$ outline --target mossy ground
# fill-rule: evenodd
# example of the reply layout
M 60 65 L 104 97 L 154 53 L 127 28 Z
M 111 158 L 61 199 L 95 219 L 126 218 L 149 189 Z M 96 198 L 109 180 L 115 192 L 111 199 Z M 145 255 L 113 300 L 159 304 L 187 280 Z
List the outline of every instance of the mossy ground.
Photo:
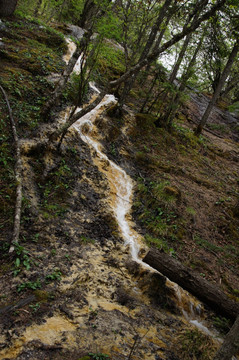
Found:
M 155 127 L 152 116 L 141 114 L 136 116 L 136 124 L 129 134 L 133 145 L 136 173 L 137 189 L 135 194 L 134 211 L 135 219 L 144 231 L 147 243 L 171 253 L 186 265 L 192 267 L 207 279 L 222 283 L 224 289 L 233 295 L 238 295 L 238 265 L 239 245 L 238 240 L 239 222 L 237 217 L 233 216 L 233 208 L 236 203 L 238 195 L 238 165 L 234 152 L 238 153 L 238 145 L 231 142 L 227 149 L 227 142 L 226 138 L 220 145 L 215 144 L 213 136 L 204 135 L 199 138 L 195 137 L 185 118 L 176 119 L 171 133 L 163 129 Z

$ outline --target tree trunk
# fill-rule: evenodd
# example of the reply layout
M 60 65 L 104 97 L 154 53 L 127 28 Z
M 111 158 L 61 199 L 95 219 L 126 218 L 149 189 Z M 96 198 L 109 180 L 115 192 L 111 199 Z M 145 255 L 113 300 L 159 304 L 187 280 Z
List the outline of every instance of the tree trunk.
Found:
M 3 16 L 8 16 L 12 15 L 15 9 L 17 4 L 17 0 L 0 0 L 0 17 Z
M 40 7 L 41 8 L 43 1 L 44 0 L 38 0 L 34 10 L 34 16 L 37 17 Z
M 190 41 L 192 36 L 192 33 L 191 33 L 187 35 L 180 52 L 177 60 L 174 66 L 169 78 L 169 82 L 173 84 L 173 83 L 177 76 L 178 71 L 183 59 Z
M 155 250 L 150 250 L 143 260 L 145 262 L 158 271 L 169 278 L 171 281 L 175 282 L 183 288 L 211 307 L 215 311 L 225 316 L 235 319 L 239 313 L 239 305 L 231 300 L 223 291 L 219 289 L 216 285 L 212 284 L 190 269 L 184 266 L 178 261 L 166 254 L 154 249 Z
M 13 252 L 15 249 L 15 244 L 17 244 L 19 239 L 22 204 L 22 166 L 20 146 L 15 122 L 12 114 L 12 110 L 6 93 L 0 84 L 0 89 L 3 94 L 8 109 L 10 122 L 12 130 L 15 146 L 15 158 L 16 156 L 15 169 L 16 191 L 16 199 L 15 208 L 14 225 L 12 239 L 10 248 L 9 253 Z
M 63 90 L 64 90 L 70 76 L 71 75 L 75 65 L 81 54 L 84 52 L 88 45 L 91 37 L 92 35 L 92 30 L 88 30 L 90 31 L 85 32 L 83 37 L 81 40 L 79 45 L 71 58 L 64 71 L 51 96 L 42 108 L 41 113 L 42 116 L 49 116 L 51 110 L 53 106 L 56 106 L 59 102 Z
M 204 31 L 198 44 L 196 48 L 192 58 L 186 70 L 182 76 L 181 81 L 181 83 L 175 95 L 170 103 L 166 112 L 162 119 L 160 117 L 155 123 L 155 125 L 158 126 L 161 124 L 165 124 L 165 126 L 169 129 L 171 128 L 175 114 L 179 105 L 181 96 L 181 93 L 183 93 L 185 89 L 187 82 L 191 76 L 192 70 L 194 66 L 196 61 L 197 55 L 200 49 L 205 35 L 205 31 Z
M 222 345 L 216 354 L 214 358 L 214 360 L 231 360 L 233 356 L 237 354 L 239 350 L 239 314 L 234 324 L 227 335 L 226 336 L 224 341 Z
M 205 125 L 216 102 L 218 98 L 226 80 L 229 74 L 234 61 L 239 50 L 239 41 L 238 39 L 234 45 L 233 49 L 226 64 L 220 79 L 213 96 L 207 107 L 201 120 L 198 126 L 195 130 L 195 135 L 199 136 L 201 134 L 202 130 Z
M 108 87 L 97 97 L 95 101 L 77 113 L 63 125 L 57 129 L 49 132 L 47 140 L 42 141 L 38 141 L 32 148 L 41 148 L 41 146 L 45 146 L 55 139 L 60 136 L 63 138 L 67 131 L 70 126 L 79 119 L 98 105 L 108 91 L 111 91 L 127 80 L 131 76 L 136 73 L 140 70 L 146 65 L 157 59 L 160 54 L 179 41 L 185 36 L 198 28 L 202 22 L 213 16 L 214 13 L 225 5 L 226 0 L 218 0 L 216 4 L 211 7 L 211 9 L 204 13 L 198 20 L 194 22 L 188 27 L 184 28 L 182 32 L 179 33 L 172 37 L 172 39 L 168 41 L 159 48 L 161 49 L 155 49 L 143 60 L 134 66 L 121 76 L 120 78 L 110 82 Z
M 147 55 L 148 55 L 157 35 L 157 33 L 164 18 L 165 14 L 167 11 L 172 1 L 173 0 L 165 0 L 164 4 L 161 9 L 155 23 L 152 28 L 147 41 L 142 52 L 140 56 L 139 62 L 144 60 Z M 126 80 L 124 88 L 119 100 L 119 108 L 122 109 L 124 103 L 126 98 L 130 91 L 133 86 L 134 83 L 140 69 L 139 70 L 139 71 L 134 73 L 131 77 L 131 78 Z

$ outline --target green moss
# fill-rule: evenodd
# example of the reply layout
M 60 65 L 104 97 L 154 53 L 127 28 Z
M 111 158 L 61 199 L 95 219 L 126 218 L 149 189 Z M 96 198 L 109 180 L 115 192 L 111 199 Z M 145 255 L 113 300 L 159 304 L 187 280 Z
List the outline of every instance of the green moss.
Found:
M 38 290 L 40 289 L 34 291 L 35 298 L 36 296 L 37 301 L 43 302 L 47 302 L 50 298 L 51 297 L 50 293 L 44 290 Z
M 124 55 L 122 51 L 114 48 L 114 46 L 107 43 L 103 43 L 100 49 L 98 57 L 95 64 L 94 78 L 97 82 L 101 84 L 105 84 L 109 81 L 114 80 L 124 73 L 125 69 L 124 62 Z
M 135 115 L 136 122 L 137 128 L 138 126 L 141 130 L 144 129 L 152 129 L 153 126 L 154 128 L 154 123 L 156 119 L 155 117 L 149 114 L 145 114 L 139 113 Z

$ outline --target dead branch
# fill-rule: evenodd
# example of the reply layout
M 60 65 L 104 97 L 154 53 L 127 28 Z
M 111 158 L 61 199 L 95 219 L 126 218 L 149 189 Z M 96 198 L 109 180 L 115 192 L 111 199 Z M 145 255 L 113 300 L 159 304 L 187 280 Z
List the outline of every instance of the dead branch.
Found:
M 15 172 L 15 177 L 17 186 L 16 191 L 15 215 L 14 220 L 13 236 L 12 237 L 11 244 L 9 252 L 13 252 L 15 248 L 14 243 L 18 243 L 19 239 L 20 227 L 21 212 L 22 204 L 22 164 L 20 150 L 19 139 L 17 134 L 16 125 L 12 114 L 12 110 L 6 93 L 2 86 L 0 85 L 1 92 L 3 93 L 4 98 L 7 105 L 10 121 L 14 140 L 15 144 L 16 155 Z

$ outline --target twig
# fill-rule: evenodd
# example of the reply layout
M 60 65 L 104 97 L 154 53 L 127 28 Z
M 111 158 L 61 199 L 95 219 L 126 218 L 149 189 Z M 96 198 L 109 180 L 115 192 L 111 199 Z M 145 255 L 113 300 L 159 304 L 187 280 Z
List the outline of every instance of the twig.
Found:
M 134 330 L 136 333 L 135 339 L 129 355 L 127 359 L 128 360 L 130 360 L 136 347 L 137 341 L 138 343 L 141 342 L 148 333 L 150 329 L 147 330 L 145 334 L 141 337 L 139 335 L 134 327 L 135 326 L 132 326 Z
M 14 223 L 13 234 L 10 248 L 9 253 L 13 252 L 15 248 L 14 243 L 18 243 L 20 230 L 20 221 L 21 217 L 22 199 L 22 164 L 21 160 L 20 151 L 19 139 L 17 134 L 16 125 L 14 119 L 13 120 L 12 110 L 10 106 L 8 98 L 6 93 L 2 86 L 0 84 L 0 89 L 2 92 L 8 109 L 11 126 L 15 144 L 16 155 L 15 172 L 15 177 L 17 186 L 16 191 L 16 197 L 15 212 Z

